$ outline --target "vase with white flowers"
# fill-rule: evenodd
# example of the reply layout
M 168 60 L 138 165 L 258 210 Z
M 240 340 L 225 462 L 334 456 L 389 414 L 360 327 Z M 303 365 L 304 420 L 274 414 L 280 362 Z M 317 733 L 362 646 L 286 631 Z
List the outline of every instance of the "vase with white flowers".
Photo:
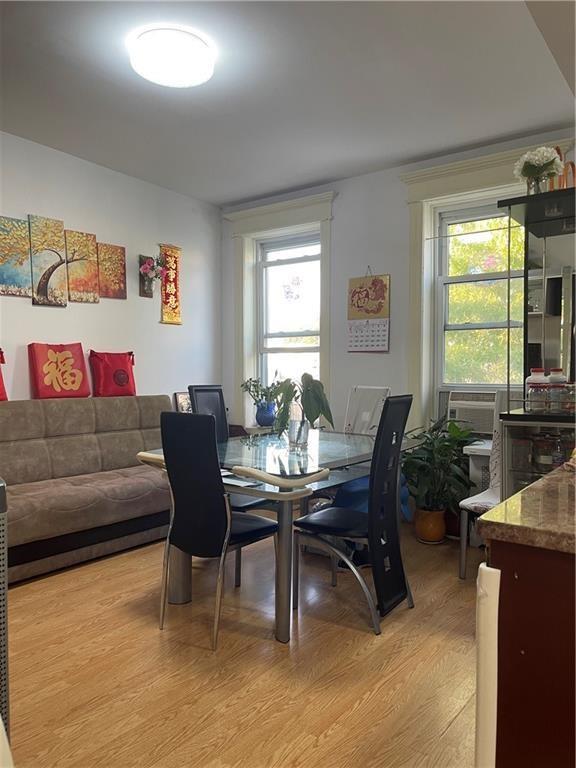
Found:
M 527 181 L 527 194 L 536 194 L 545 191 L 543 186 L 546 179 L 561 175 L 564 170 L 564 165 L 555 148 L 543 146 L 525 153 L 516 163 L 514 167 L 514 176 L 518 179 Z
M 156 280 L 160 280 L 166 275 L 167 269 L 164 262 L 164 258 L 160 256 L 155 258 L 149 257 L 143 259 L 139 269 L 140 274 L 142 275 L 145 283 L 145 288 L 146 292 L 151 294 Z

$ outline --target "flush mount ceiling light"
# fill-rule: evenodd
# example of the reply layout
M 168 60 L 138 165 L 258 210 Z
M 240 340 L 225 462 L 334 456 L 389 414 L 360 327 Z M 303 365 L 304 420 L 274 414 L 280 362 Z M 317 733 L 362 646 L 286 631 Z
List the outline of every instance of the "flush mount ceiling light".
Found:
M 131 66 L 142 77 L 152 82 L 163 86 L 181 88 L 196 86 L 208 81 L 213 75 L 216 56 L 215 46 L 207 36 L 189 27 L 166 23 L 156 23 L 137 28 L 127 36 L 126 45 L 129 53 Z

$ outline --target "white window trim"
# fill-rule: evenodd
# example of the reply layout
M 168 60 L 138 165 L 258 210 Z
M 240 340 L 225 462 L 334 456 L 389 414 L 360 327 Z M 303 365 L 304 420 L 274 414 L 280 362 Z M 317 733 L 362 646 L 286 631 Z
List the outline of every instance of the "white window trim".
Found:
M 446 299 L 446 286 L 462 283 L 480 283 L 484 281 L 507 280 L 509 272 L 503 271 L 489 273 L 448 276 L 447 271 L 447 263 L 445 246 L 438 231 L 439 221 L 444 217 L 449 224 L 452 217 L 456 222 L 458 210 L 467 215 L 465 220 L 473 220 L 467 216 L 487 217 L 500 216 L 507 220 L 506 212 L 496 209 L 496 200 L 490 201 L 478 201 L 476 205 L 439 207 L 435 211 L 435 279 L 436 283 L 434 299 L 434 342 L 435 348 L 431 374 L 434 397 L 433 407 L 437 402 L 438 392 L 451 390 L 490 391 L 506 388 L 506 383 L 495 384 L 465 383 L 448 383 L 443 381 L 445 348 L 444 341 L 445 330 L 470 330 L 475 328 L 484 329 L 504 329 L 508 327 L 507 321 L 486 322 L 462 325 L 448 323 L 448 303 Z M 523 278 L 523 270 L 517 270 L 510 273 L 510 278 Z M 519 321 L 511 321 L 511 327 L 523 327 L 523 323 Z M 437 414 L 434 406 L 432 411 Z
M 289 236 L 284 239 L 270 238 L 259 240 L 257 252 L 258 257 L 257 270 L 257 354 L 258 358 L 257 363 L 258 376 L 262 379 L 264 370 L 264 355 L 272 353 L 319 353 L 321 348 L 320 341 L 320 328 L 297 331 L 291 331 L 271 333 L 265 333 L 266 320 L 265 315 L 264 289 L 265 281 L 264 277 L 267 270 L 277 266 L 301 264 L 318 262 L 322 271 L 321 253 L 317 255 L 308 255 L 295 258 L 277 259 L 267 262 L 263 257 L 263 253 L 266 249 L 281 243 L 283 248 L 289 248 L 291 244 L 297 247 L 301 242 L 320 241 L 320 229 L 314 229 L 305 235 Z M 265 338 L 307 338 L 317 336 L 320 344 L 312 346 L 308 345 L 285 347 L 266 347 Z
M 222 217 L 231 223 L 235 262 L 237 269 L 235 299 L 235 334 L 234 413 L 245 425 L 253 421 L 253 408 L 240 388 L 241 382 L 250 377 L 258 377 L 258 330 L 257 263 L 259 242 L 265 239 L 282 237 L 288 235 L 309 234 L 312 230 L 320 234 L 321 252 L 320 376 L 328 396 L 330 392 L 330 269 L 331 228 L 333 192 L 328 192 L 226 213 Z
M 434 264 L 427 241 L 433 234 L 437 208 L 450 205 L 468 207 L 478 201 L 523 194 L 526 186 L 511 183 L 513 163 L 525 152 L 540 145 L 531 145 L 472 159 L 403 174 L 399 177 L 407 185 L 409 213 L 409 325 L 408 380 L 413 399 L 409 422 L 411 428 L 427 424 L 434 411 L 434 388 L 431 373 L 434 363 Z M 551 140 L 546 143 L 558 146 L 565 155 L 574 146 L 571 139 Z

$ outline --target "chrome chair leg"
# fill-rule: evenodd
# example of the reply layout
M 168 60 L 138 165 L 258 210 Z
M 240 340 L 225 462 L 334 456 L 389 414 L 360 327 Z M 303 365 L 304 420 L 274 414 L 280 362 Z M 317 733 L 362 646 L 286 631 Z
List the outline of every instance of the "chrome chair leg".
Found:
M 170 543 L 167 537 L 165 545 L 163 559 L 162 579 L 161 584 L 161 593 L 160 612 L 159 627 L 162 631 L 164 623 L 167 599 L 170 553 Z
M 236 588 L 241 587 L 241 578 L 242 556 L 242 550 L 240 547 L 236 550 L 235 557 L 235 580 L 234 584 Z
M 414 601 L 411 589 L 408 581 L 405 575 L 405 580 L 407 592 L 407 604 L 409 609 L 414 608 Z
M 469 515 L 468 510 L 461 508 L 460 511 L 460 544 L 459 567 L 459 579 L 466 579 L 467 549 L 467 544 L 469 521 Z
M 340 560 L 344 561 L 356 578 L 363 592 L 369 608 L 374 633 L 378 635 L 381 634 L 380 619 L 373 597 L 365 581 L 359 571 L 347 555 L 342 551 L 338 549 L 324 539 L 318 536 L 309 536 L 305 533 L 299 532 L 299 536 L 305 540 L 309 539 L 311 544 L 324 548 L 332 555 Z
M 300 556 L 300 538 L 298 533 L 294 530 L 293 539 L 293 576 L 292 574 L 293 582 L 293 601 L 292 606 L 293 610 L 298 610 L 299 590 L 299 578 Z
M 220 558 L 217 582 L 214 619 L 212 641 L 212 650 L 215 651 L 217 646 L 218 635 L 221 611 L 221 607 L 224 588 L 225 572 L 226 549 L 224 549 Z

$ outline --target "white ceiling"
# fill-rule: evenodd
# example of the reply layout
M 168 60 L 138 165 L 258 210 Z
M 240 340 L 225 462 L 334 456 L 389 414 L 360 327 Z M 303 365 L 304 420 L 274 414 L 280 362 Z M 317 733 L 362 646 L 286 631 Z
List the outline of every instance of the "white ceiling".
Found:
M 323 182 L 535 132 L 569 126 L 573 120 L 573 97 L 524 2 L 220 2 L 210 3 L 100 2 L 3 2 L 2 7 L 2 129 L 154 183 L 217 204 L 231 203 Z M 144 81 L 130 69 L 123 39 L 131 28 L 148 22 L 169 20 L 202 29 L 216 41 L 221 53 L 213 80 L 195 89 L 166 89 Z

